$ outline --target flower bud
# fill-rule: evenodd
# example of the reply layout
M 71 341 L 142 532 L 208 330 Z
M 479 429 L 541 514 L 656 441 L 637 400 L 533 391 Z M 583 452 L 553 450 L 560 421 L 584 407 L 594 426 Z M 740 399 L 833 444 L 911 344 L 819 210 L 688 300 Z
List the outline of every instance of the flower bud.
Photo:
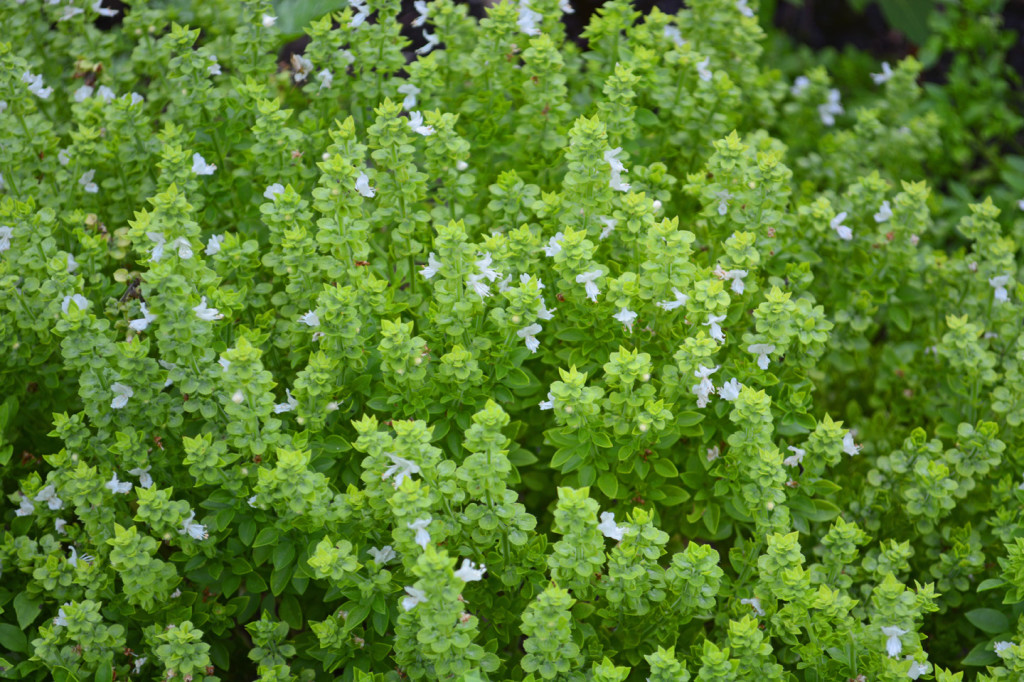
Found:
M 237 404 L 240 404 L 245 400 L 243 392 L 240 389 L 235 391 L 231 398 L 232 401 Z
M 456 162 L 456 168 L 459 172 L 464 171 L 468 169 L 468 163 L 464 161 L 460 160 Z

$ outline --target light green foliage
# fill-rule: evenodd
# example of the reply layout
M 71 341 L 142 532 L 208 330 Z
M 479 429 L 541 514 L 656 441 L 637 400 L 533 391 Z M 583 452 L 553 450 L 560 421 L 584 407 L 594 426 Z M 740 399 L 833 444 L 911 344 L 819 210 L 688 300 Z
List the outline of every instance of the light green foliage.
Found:
M 945 3 L 930 15 L 930 43 L 884 67 L 863 53 L 794 50 L 756 0 L 693 0 L 675 16 L 613 0 L 587 13 L 560 0 L 511 0 L 474 8 L 452 0 L 315 2 L 52 3 L 29 0 L 0 7 L 0 451 L 4 504 L 0 524 L 0 677 L 23 680 L 199 680 L 736 681 L 1015 680 L 1023 678 L 1024 343 L 1020 261 L 1024 161 L 1013 150 L 1024 116 L 1006 57 L 1014 36 L 999 25 L 1004 0 Z

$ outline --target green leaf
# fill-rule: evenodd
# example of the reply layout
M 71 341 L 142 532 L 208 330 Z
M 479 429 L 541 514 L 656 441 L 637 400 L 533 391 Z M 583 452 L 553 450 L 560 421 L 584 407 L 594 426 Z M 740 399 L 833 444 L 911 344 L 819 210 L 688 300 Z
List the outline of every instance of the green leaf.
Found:
M 277 0 L 274 4 L 278 19 L 276 27 L 284 37 L 289 37 L 299 34 L 308 26 L 310 22 L 321 17 L 330 12 L 342 9 L 348 6 L 347 0 Z
M 933 0 L 881 0 L 879 4 L 886 19 L 890 26 L 903 33 L 910 41 L 919 46 L 926 42 L 930 34 L 928 26 L 928 19 L 934 4 Z
M 580 342 L 591 339 L 593 335 L 593 331 L 584 329 L 574 328 L 566 328 L 558 331 L 554 335 L 556 339 L 573 343 Z
M 789 502 L 790 509 L 797 514 L 802 516 L 810 521 L 819 522 L 825 522 L 834 518 L 840 514 L 841 510 L 834 504 L 825 500 L 817 499 L 812 499 L 805 497 L 794 497 Z
M 721 514 L 721 509 L 716 503 L 710 503 L 705 509 L 703 516 L 703 521 L 706 528 L 712 535 L 715 534 L 719 526 Z
M 21 592 L 14 598 L 13 603 L 19 627 L 24 630 L 33 622 L 40 613 L 42 600 L 41 598 L 34 599 L 24 592 Z
M 590 441 L 599 448 L 608 448 L 612 447 L 612 442 L 606 433 L 595 431 L 589 433 Z
M 654 469 L 658 474 L 666 478 L 674 478 L 678 475 L 678 471 L 674 463 L 670 460 L 663 458 L 659 458 L 653 462 Z
M 275 544 L 278 540 L 280 533 L 276 528 L 270 527 L 266 527 L 261 529 L 255 539 L 252 547 L 261 547 Z
M 27 653 L 27 647 L 28 641 L 26 636 L 20 628 L 14 625 L 5 623 L 0 623 L 0 649 L 6 649 L 6 651 Z
M 983 642 L 976 645 L 961 662 L 962 665 L 978 667 L 991 665 L 997 663 L 1000 659 L 991 648 L 990 642 Z
M 272 563 L 276 569 L 282 569 L 290 565 L 296 554 L 295 544 L 289 541 L 285 541 L 275 546 L 272 556 Z
M 600 475 L 597 481 L 599 489 L 610 499 L 615 499 L 618 491 L 618 481 L 615 475 L 609 472 L 605 472 Z
M 275 596 L 279 596 L 287 586 L 293 574 L 293 570 L 288 567 L 283 569 L 274 569 L 271 575 L 270 582 L 270 587 L 271 591 Z
M 689 427 L 699 423 L 705 419 L 705 415 L 701 413 L 693 411 L 685 411 L 677 414 L 677 425 L 683 428 Z
M 989 608 L 979 608 L 967 612 L 965 616 L 969 622 L 988 634 L 998 634 L 1006 632 L 1010 629 L 1010 623 L 1008 618 L 1001 612 L 997 610 Z
M 522 369 L 514 368 L 509 373 L 506 378 L 502 380 L 502 383 L 513 390 L 528 388 L 532 383 L 529 376 Z
M 683 503 L 692 497 L 688 491 L 678 486 L 670 485 L 661 485 L 658 489 L 664 496 L 660 501 L 661 504 L 667 506 L 674 506 Z
M 890 306 L 888 310 L 889 318 L 899 329 L 905 332 L 910 330 L 912 323 L 911 315 L 909 310 L 902 306 Z
M 302 629 L 303 618 L 301 606 L 297 598 L 293 595 L 287 595 L 282 598 L 278 608 L 278 614 L 281 619 L 288 624 L 291 629 L 298 630 Z
M 981 582 L 978 586 L 976 592 L 983 592 L 999 588 L 1005 586 L 1006 582 L 1001 578 L 990 578 Z

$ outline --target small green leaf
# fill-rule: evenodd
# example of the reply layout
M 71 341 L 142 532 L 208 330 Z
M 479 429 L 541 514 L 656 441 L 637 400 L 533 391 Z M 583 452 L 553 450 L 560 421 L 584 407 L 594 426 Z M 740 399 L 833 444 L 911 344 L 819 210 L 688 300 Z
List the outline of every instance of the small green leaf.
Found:
M 279 531 L 275 528 L 271 527 L 266 527 L 261 529 L 255 539 L 252 547 L 260 547 L 272 545 L 276 543 L 280 535 Z
M 291 629 L 298 630 L 302 629 L 303 618 L 301 605 L 296 597 L 292 595 L 287 595 L 282 598 L 278 608 L 278 614 L 281 619 L 288 624 Z
M 677 415 L 677 425 L 683 428 L 689 427 L 699 423 L 705 419 L 705 415 L 701 413 L 692 411 L 684 411 Z
M 982 642 L 975 646 L 961 662 L 961 665 L 978 667 L 987 666 L 999 662 L 999 658 L 994 652 L 988 642 Z
M 597 481 L 599 489 L 610 499 L 615 499 L 618 491 L 618 481 L 615 475 L 609 472 L 605 472 L 599 476 Z
M 13 652 L 27 652 L 28 639 L 22 630 L 15 625 L 4 623 L 0 623 L 0 648 Z
M 24 592 L 20 592 L 14 599 L 13 603 L 19 627 L 24 630 L 33 622 L 40 613 L 41 607 L 42 599 L 34 599 Z
M 1010 623 L 1008 618 L 1001 612 L 997 610 L 989 608 L 979 608 L 967 612 L 965 616 L 969 622 L 988 634 L 997 634 L 1005 632 L 1010 629 Z

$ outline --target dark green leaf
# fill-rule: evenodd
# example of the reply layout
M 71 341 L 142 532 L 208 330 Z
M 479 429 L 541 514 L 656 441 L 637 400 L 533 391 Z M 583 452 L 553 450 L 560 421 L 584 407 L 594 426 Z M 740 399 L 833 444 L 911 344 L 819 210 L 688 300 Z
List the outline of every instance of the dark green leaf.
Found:
M 979 608 L 967 612 L 965 616 L 969 622 L 988 634 L 999 634 L 1008 631 L 1010 627 L 1009 619 L 1001 612 L 997 610 L 989 608 Z

